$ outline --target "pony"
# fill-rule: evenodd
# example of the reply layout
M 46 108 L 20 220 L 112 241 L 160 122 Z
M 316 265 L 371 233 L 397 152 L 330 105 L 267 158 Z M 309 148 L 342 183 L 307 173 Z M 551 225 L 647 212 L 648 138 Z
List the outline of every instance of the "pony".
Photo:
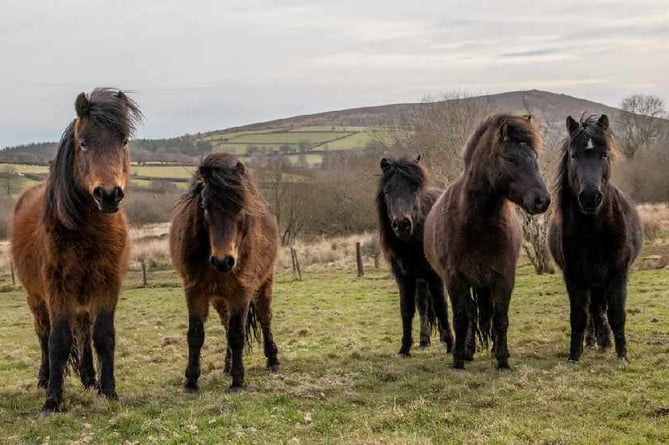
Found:
M 579 123 L 569 115 L 566 120 L 568 135 L 562 146 L 555 185 L 556 206 L 552 216 L 549 231 L 549 245 L 553 258 L 562 270 L 570 302 L 570 320 L 571 332 L 569 361 L 578 361 L 583 351 L 584 335 L 588 324 L 601 350 L 605 350 L 611 347 L 610 330 L 613 332 L 617 357 L 621 360 L 627 360 L 625 331 L 626 309 L 626 290 L 629 271 L 642 246 L 642 230 L 639 216 L 634 204 L 610 180 L 612 165 L 617 155 L 614 138 L 607 115 L 582 117 Z
M 457 180 L 439 197 L 426 218 L 424 232 L 424 249 L 429 262 L 445 282 L 452 303 L 455 333 L 454 368 L 463 369 L 465 360 L 473 360 L 477 330 L 484 346 L 492 339 L 498 369 L 509 369 L 507 338 L 509 305 L 515 279 L 515 269 L 521 243 L 521 226 L 513 207 L 514 202 L 530 214 L 544 213 L 550 205 L 550 196 L 538 169 L 538 156 L 543 146 L 543 141 L 532 117 L 507 114 L 497 114 L 487 117 L 472 134 L 464 148 L 464 170 Z
M 46 389 L 46 400 L 39 415 L 46 416 L 62 409 L 64 374 L 69 356 L 85 388 L 97 388 L 100 395 L 116 400 L 114 369 L 115 331 L 114 317 L 122 280 L 129 258 L 128 224 L 125 213 L 119 206 L 124 197 L 130 171 L 128 140 L 143 117 L 138 105 L 122 91 L 108 88 L 96 88 L 90 94 L 80 93 L 75 100 L 76 117 L 66 128 L 61 138 L 46 181 L 27 190 L 21 195 L 15 207 L 11 240 L 11 253 L 19 277 L 26 291 L 41 349 L 41 363 L 38 375 L 38 387 Z M 93 364 L 91 340 L 98 356 L 99 382 Z
M 207 155 L 195 172 L 188 190 L 176 206 L 170 231 L 170 253 L 173 264 L 183 281 L 189 320 L 187 339 L 189 352 L 185 378 L 185 389 L 189 392 L 197 392 L 200 373 L 200 354 L 204 341 L 204 327 L 210 303 L 216 309 L 227 332 L 226 372 L 230 372 L 232 381 L 229 392 L 238 392 L 244 388 L 244 368 L 242 358 L 245 336 L 256 317 L 260 321 L 263 337 L 264 352 L 270 372 L 278 372 L 279 364 L 271 327 L 272 312 L 271 307 L 275 261 L 278 249 L 278 228 L 276 218 L 269 206 L 257 190 L 253 178 L 244 164 L 232 155 L 221 153 Z
M 395 159 L 383 158 L 380 163 L 382 174 L 379 181 L 376 200 L 379 234 L 383 252 L 390 263 L 392 272 L 399 288 L 403 334 L 399 355 L 408 357 L 413 343 L 412 334 L 412 320 L 418 303 L 420 322 L 420 347 L 424 348 L 430 345 L 430 333 L 436 317 L 439 323 L 441 340 L 446 343 L 447 352 L 451 351 L 453 339 L 447 315 L 447 306 L 444 294 L 443 282 L 426 260 L 423 249 L 423 225 L 425 217 L 442 191 L 429 187 L 428 171 L 419 163 L 420 155 L 416 160 L 405 158 Z

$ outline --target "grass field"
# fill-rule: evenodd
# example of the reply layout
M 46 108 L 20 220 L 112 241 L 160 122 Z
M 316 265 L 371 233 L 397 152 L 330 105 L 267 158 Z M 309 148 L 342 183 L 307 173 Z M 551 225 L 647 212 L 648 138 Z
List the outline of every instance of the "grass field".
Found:
M 68 412 L 45 419 L 36 418 L 44 396 L 35 386 L 39 354 L 30 315 L 21 292 L 14 290 L 0 294 L 0 443 L 121 443 L 128 444 L 163 443 L 451 443 L 659 443 L 669 441 L 669 270 L 637 271 L 632 274 L 628 305 L 628 337 L 631 362 L 619 363 L 613 353 L 586 352 L 578 365 L 566 362 L 568 339 L 568 304 L 560 275 L 536 276 L 526 264 L 519 268 L 510 314 L 511 372 L 497 372 L 489 352 L 480 352 L 464 372 L 450 369 L 451 359 L 437 343 L 405 360 L 395 357 L 401 339 L 397 290 L 384 268 L 357 280 L 352 270 L 307 271 L 302 282 L 294 282 L 287 274 L 278 275 L 274 307 L 274 328 L 282 365 L 279 375 L 266 372 L 260 346 L 245 356 L 248 388 L 242 394 L 228 394 L 229 377 L 222 375 L 224 346 L 223 331 L 213 316 L 207 324 L 200 394 L 186 395 L 181 388 L 187 353 L 185 335 L 187 320 L 181 287 L 170 270 L 152 277 L 154 288 L 136 288 L 137 274 L 130 275 L 117 311 L 117 386 L 120 402 L 107 402 L 82 389 L 73 376 L 68 377 L 64 394 Z

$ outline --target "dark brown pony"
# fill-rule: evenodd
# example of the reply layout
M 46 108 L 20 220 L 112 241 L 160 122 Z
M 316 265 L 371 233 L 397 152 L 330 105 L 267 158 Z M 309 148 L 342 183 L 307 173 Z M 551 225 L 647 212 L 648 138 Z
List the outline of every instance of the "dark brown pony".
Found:
M 420 157 L 414 161 L 406 158 L 396 159 L 383 158 L 380 164 L 382 171 L 376 198 L 380 239 L 384 254 L 391 264 L 391 269 L 399 288 L 403 334 L 399 356 L 409 356 L 413 341 L 412 336 L 412 322 L 417 302 L 418 304 L 420 320 L 420 343 L 421 349 L 430 345 L 430 334 L 435 316 L 438 320 L 441 338 L 450 353 L 453 343 L 453 339 L 447 316 L 447 308 L 442 280 L 429 265 L 423 251 L 423 226 L 425 217 L 442 191 L 429 187 L 428 172 L 418 163 Z
M 230 371 L 232 378 L 231 391 L 240 391 L 244 383 L 244 371 L 242 355 L 248 319 L 253 320 L 256 312 L 262 328 L 264 348 L 268 368 L 273 372 L 278 370 L 277 348 L 274 342 L 271 327 L 271 307 L 274 266 L 278 248 L 278 229 L 276 219 L 269 206 L 257 191 L 249 172 L 241 162 L 232 155 L 217 153 L 206 157 L 195 174 L 189 189 L 177 206 L 170 231 L 170 249 L 173 264 L 182 276 L 189 315 L 189 326 L 187 336 L 189 354 L 185 385 L 186 391 L 197 391 L 200 372 L 200 353 L 204 340 L 204 326 L 210 302 L 218 312 L 227 332 L 228 351 L 226 355 L 226 371 Z
M 571 342 L 569 360 L 578 361 L 582 352 L 586 325 L 591 327 L 602 350 L 609 348 L 611 344 L 609 325 L 613 331 L 617 355 L 620 360 L 627 359 L 625 332 L 625 311 L 627 279 L 630 267 L 640 251 L 642 243 L 642 233 L 639 215 L 633 203 L 617 188 L 610 182 L 612 163 L 617 154 L 607 115 L 602 115 L 598 118 L 592 116 L 577 122 L 569 115 L 566 122 L 568 136 L 564 143 L 556 181 L 555 194 L 557 201 L 549 232 L 549 244 L 554 259 L 562 270 L 570 301 Z M 592 322 L 588 324 L 588 311 Z
M 442 194 L 429 213 L 425 223 L 425 253 L 431 265 L 445 281 L 452 302 L 455 329 L 454 368 L 464 368 L 464 361 L 472 359 L 475 347 L 474 328 L 477 323 L 485 345 L 488 341 L 492 327 L 493 349 L 499 369 L 509 369 L 507 344 L 508 310 L 515 279 L 515 269 L 521 243 L 521 227 L 513 207 L 513 202 L 531 214 L 545 212 L 550 203 L 550 198 L 538 169 L 537 156 L 542 147 L 542 139 L 531 117 L 505 114 L 498 114 L 485 119 L 469 139 L 464 150 L 464 170 L 460 177 Z
M 114 317 L 123 275 L 127 266 L 129 246 L 126 214 L 119 208 L 130 172 L 128 140 L 142 116 L 137 105 L 122 92 L 106 88 L 93 90 L 89 95 L 82 93 L 74 101 L 77 117 L 64 132 L 46 182 L 26 190 L 19 199 L 15 209 L 11 242 L 12 257 L 27 294 L 42 352 L 38 386 L 46 389 L 46 401 L 41 411 L 43 417 L 61 409 L 65 366 L 70 355 L 85 388 L 97 387 L 100 394 L 115 400 L 114 359 L 115 334 Z M 98 384 L 92 358 L 91 337 L 99 360 L 100 373 Z

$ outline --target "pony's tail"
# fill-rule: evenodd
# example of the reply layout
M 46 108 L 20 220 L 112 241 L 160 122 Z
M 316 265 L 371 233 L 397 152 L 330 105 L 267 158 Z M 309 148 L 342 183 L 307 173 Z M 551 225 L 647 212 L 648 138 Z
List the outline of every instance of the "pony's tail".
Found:
M 492 317 L 493 313 L 492 302 L 489 295 L 482 295 L 477 292 L 476 288 L 472 288 L 472 294 L 473 300 L 475 304 L 473 309 L 474 315 L 474 321 L 477 336 L 484 350 L 488 350 L 492 337 Z
M 71 369 L 73 370 L 77 377 L 82 378 L 83 373 L 81 367 L 81 358 L 79 343 L 76 335 L 73 335 L 72 341 L 72 345 L 70 350 L 70 354 L 68 360 Z M 68 369 L 66 366 L 66 373 Z
M 251 301 L 249 308 L 246 322 L 245 343 L 248 349 L 251 350 L 252 348 L 252 339 L 259 343 L 260 339 L 258 333 L 257 317 L 255 303 Z

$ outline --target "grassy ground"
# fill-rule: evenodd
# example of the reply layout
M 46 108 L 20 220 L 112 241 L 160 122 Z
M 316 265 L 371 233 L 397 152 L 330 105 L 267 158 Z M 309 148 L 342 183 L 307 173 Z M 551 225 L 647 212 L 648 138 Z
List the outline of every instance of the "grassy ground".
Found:
M 488 352 L 480 352 L 464 372 L 450 369 L 452 360 L 438 343 L 408 359 L 397 359 L 400 331 L 397 289 L 385 271 L 374 271 L 363 279 L 355 279 L 352 271 L 307 272 L 302 282 L 294 282 L 287 274 L 278 276 L 274 309 L 274 334 L 280 350 L 281 372 L 272 376 L 265 370 L 261 346 L 245 356 L 248 390 L 240 394 L 228 394 L 229 377 L 222 375 L 224 336 L 215 316 L 208 321 L 199 395 L 186 395 L 181 388 L 187 352 L 185 337 L 187 321 L 182 291 L 171 270 L 152 276 L 154 288 L 136 288 L 136 273 L 130 276 L 117 311 L 117 385 L 121 401 L 109 403 L 82 389 L 73 376 L 68 377 L 64 394 L 68 412 L 40 420 L 36 418 L 44 396 L 35 386 L 39 354 L 30 316 L 21 291 L 0 292 L 0 443 L 210 443 L 601 443 L 656 443 L 669 441 L 669 307 L 665 293 L 669 286 L 669 270 L 633 272 L 628 305 L 629 363 L 617 363 L 613 353 L 586 352 L 580 364 L 567 364 L 568 305 L 560 276 L 535 276 L 527 266 L 520 267 L 510 315 L 511 372 L 497 372 Z

